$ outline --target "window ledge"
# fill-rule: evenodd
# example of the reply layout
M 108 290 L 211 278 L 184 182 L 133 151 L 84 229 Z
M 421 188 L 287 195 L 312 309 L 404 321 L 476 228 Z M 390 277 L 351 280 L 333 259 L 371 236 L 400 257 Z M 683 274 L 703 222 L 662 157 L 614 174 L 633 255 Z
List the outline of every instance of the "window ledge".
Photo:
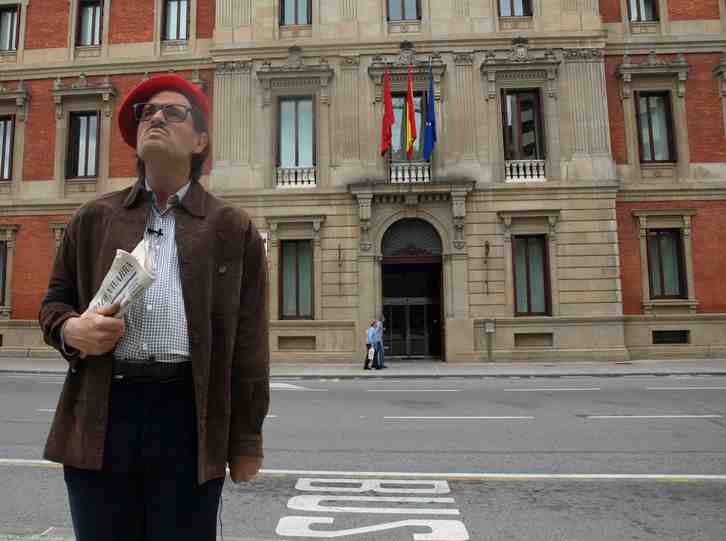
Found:
M 95 176 L 91 178 L 67 178 L 65 182 L 65 188 L 66 194 L 74 194 L 91 192 L 95 192 L 98 180 Z
M 630 30 L 632 34 L 640 35 L 643 34 L 658 34 L 660 31 L 660 21 L 655 20 L 653 21 L 630 21 Z
M 75 48 L 75 53 L 77 58 L 92 58 L 101 56 L 101 45 L 77 45 Z
M 161 42 L 161 54 L 175 54 L 187 52 L 189 51 L 189 40 L 166 40 Z
M 652 299 L 647 301 L 643 301 L 643 307 L 646 314 L 652 314 L 655 312 L 683 312 L 687 310 L 690 313 L 696 313 L 699 302 L 693 298 L 688 298 L 684 299 Z
M 3 195 L 10 194 L 11 190 L 12 179 L 8 180 L 0 180 L 0 195 Z
M 4 51 L 0 51 L 0 63 L 4 64 L 7 63 L 17 63 L 17 51 L 14 50 L 10 51 L 6 51 L 2 50 Z
M 664 179 L 675 180 L 677 173 L 677 166 L 676 162 L 668 162 L 664 163 L 640 163 L 641 171 L 641 176 L 644 180 L 657 179 Z
M 285 39 L 303 37 L 312 37 L 312 25 L 280 25 L 280 38 Z
M 524 30 L 533 29 L 533 16 L 499 16 L 499 27 L 501 31 L 518 30 Z
M 390 34 L 405 33 L 414 33 L 421 32 L 421 20 L 397 20 L 393 21 L 388 21 L 388 30 Z

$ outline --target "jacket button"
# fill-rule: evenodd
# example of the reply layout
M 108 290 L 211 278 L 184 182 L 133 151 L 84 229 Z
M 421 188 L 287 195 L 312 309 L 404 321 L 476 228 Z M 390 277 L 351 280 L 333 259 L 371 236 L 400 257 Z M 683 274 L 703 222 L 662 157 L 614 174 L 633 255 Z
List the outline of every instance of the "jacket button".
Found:
M 218 270 L 219 272 L 219 274 L 225 274 L 227 270 L 227 269 L 226 265 L 221 265 Z

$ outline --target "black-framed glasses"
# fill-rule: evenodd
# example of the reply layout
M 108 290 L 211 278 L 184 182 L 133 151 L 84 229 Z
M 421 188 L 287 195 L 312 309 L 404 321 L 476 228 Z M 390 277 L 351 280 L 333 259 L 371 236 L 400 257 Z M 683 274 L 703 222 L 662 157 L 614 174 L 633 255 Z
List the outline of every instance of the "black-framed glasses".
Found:
M 183 122 L 192 109 L 191 107 L 180 104 L 137 103 L 133 105 L 134 114 L 137 121 L 141 122 L 146 121 L 153 117 L 161 109 L 165 120 L 169 122 Z

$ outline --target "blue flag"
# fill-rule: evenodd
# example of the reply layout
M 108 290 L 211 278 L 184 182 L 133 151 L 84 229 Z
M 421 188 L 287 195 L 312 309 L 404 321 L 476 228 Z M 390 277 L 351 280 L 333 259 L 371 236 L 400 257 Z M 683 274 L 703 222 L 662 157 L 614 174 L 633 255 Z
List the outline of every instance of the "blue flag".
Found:
M 432 67 L 430 63 L 429 68 L 429 85 L 427 98 L 426 115 L 424 138 L 424 145 L 423 154 L 424 160 L 429 161 L 434 150 L 437 140 L 436 121 L 433 76 Z

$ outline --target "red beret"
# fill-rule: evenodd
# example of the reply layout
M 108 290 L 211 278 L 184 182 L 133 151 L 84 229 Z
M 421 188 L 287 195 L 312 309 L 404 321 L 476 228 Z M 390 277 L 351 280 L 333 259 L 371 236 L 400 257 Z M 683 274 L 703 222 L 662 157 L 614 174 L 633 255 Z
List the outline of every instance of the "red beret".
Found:
M 202 112 L 208 124 L 209 110 L 209 102 L 205 93 L 197 86 L 179 75 L 169 74 L 153 76 L 134 87 L 125 97 L 120 107 L 118 118 L 121 134 L 125 142 L 132 148 L 136 148 L 138 123 L 134 115 L 133 104 L 146 102 L 159 92 L 166 91 L 173 91 L 182 94 L 189 100 L 190 104 Z

